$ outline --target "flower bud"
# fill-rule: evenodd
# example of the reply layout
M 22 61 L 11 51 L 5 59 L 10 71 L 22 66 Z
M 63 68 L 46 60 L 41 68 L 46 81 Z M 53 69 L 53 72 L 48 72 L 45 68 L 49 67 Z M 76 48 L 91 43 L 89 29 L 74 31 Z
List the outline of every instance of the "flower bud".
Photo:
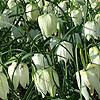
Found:
M 3 100 L 7 99 L 7 95 L 9 92 L 9 88 L 6 76 L 1 72 L 0 73 L 0 98 L 5 99 Z
M 13 62 L 9 67 L 8 69 L 8 73 L 9 75 L 11 80 L 13 81 L 14 89 L 18 89 L 17 88 L 20 82 L 20 84 L 24 89 L 26 86 L 26 84 L 29 85 L 29 75 L 28 66 L 24 63 L 21 62 L 17 67 L 17 62 Z
M 44 36 L 49 37 L 53 35 L 51 34 L 56 34 L 57 32 L 57 17 L 53 14 L 49 13 L 51 14 L 45 14 L 41 16 L 38 17 L 38 20 L 39 26 L 43 35 Z
M 37 20 L 39 11 L 38 10 L 38 9 L 35 4 L 27 4 L 26 9 L 26 15 L 28 20 L 30 21 L 30 20 L 34 21 Z
M 82 13 L 80 9 L 75 9 L 77 10 L 73 10 L 71 13 L 71 16 L 75 26 L 80 25 L 82 22 Z

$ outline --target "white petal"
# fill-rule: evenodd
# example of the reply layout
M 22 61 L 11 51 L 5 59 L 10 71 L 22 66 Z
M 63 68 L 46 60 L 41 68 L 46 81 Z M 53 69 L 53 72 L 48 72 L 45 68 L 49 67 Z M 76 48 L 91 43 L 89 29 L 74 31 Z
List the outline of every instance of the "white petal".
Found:
M 19 84 L 19 78 L 20 72 L 19 74 L 19 69 L 17 68 L 15 72 L 13 77 L 13 81 L 14 89 L 16 90 Z
M 8 67 L 8 73 L 10 77 L 11 81 L 12 80 L 12 76 L 14 72 L 14 70 L 16 66 L 16 64 L 18 63 L 14 62 Z

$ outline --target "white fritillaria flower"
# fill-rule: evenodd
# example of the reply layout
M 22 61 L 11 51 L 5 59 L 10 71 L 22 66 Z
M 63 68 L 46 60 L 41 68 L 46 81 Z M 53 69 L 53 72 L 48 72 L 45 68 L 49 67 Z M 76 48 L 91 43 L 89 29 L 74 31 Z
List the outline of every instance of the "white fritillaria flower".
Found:
M 91 35 L 96 39 L 98 39 L 100 37 L 99 32 L 99 26 L 97 22 L 95 21 L 87 21 L 84 26 L 83 31 L 84 29 L 84 33 L 88 41 L 90 40 L 91 36 Z
M 52 13 L 53 12 L 53 8 L 52 3 L 51 3 L 47 1 L 44 2 L 45 4 L 43 8 L 43 12 L 46 13 Z
M 80 76 L 78 71 L 77 73 L 76 71 L 76 75 L 77 83 L 80 90 L 81 88 L 81 92 L 85 99 L 88 100 L 89 100 L 89 94 L 87 90 L 87 86 L 90 90 L 91 94 L 93 94 L 94 90 L 93 86 L 91 85 L 86 71 L 84 70 L 80 70 Z
M 63 41 L 61 44 L 61 45 L 58 46 L 57 50 L 56 54 L 57 52 L 58 58 L 58 62 L 61 62 L 59 61 L 64 60 L 66 62 L 69 60 L 67 59 L 72 59 L 73 53 L 72 48 L 72 44 L 68 42 Z
M 40 69 L 44 68 L 49 65 L 48 62 L 49 60 L 50 65 L 51 63 L 51 61 L 49 55 L 45 55 L 47 56 L 47 59 L 45 58 L 43 54 L 34 54 L 34 57 L 33 55 L 32 60 L 34 61 L 34 65 L 35 64 L 37 69 Z M 48 61 L 47 60 L 48 58 Z
M 61 2 L 58 4 L 59 7 L 62 8 L 60 9 L 57 7 L 57 9 L 59 14 L 63 15 L 63 12 L 62 11 L 63 10 L 65 13 L 67 8 L 67 4 L 66 4 L 66 1 Z M 61 9 L 63 9 L 61 10 Z
M 85 72 L 84 68 L 83 70 L 81 70 L 78 72 L 76 72 L 76 76 L 77 82 L 79 89 L 81 89 L 81 92 L 85 99 L 88 100 L 89 100 L 89 94 L 87 90 L 88 87 L 90 91 L 91 96 L 92 95 L 94 94 L 94 88 L 96 90 L 99 95 L 100 95 L 100 66 L 99 66 L 95 64 L 91 64 L 89 63 Z M 79 73 L 79 72 L 80 72 L 80 76 Z
M 8 73 L 10 77 L 11 80 L 13 81 L 14 89 L 18 89 L 17 88 L 19 84 L 20 83 L 23 88 L 25 88 L 27 83 L 28 86 L 29 84 L 29 75 L 28 66 L 24 63 L 21 62 L 17 67 L 17 62 L 13 62 L 9 67 L 8 69 Z
M 55 81 L 58 86 L 59 86 L 59 82 L 58 75 L 56 72 L 57 71 L 45 69 L 40 69 L 38 70 L 37 71 L 34 75 L 34 79 L 38 92 L 40 92 L 41 93 L 43 98 L 44 98 L 47 93 L 47 92 L 53 97 L 54 97 L 56 92 L 56 88 Z
M 7 93 L 9 93 L 9 88 L 6 76 L 1 72 L 0 73 L 0 98 L 5 99 L 3 100 L 7 99 Z
M 49 37 L 53 35 L 51 34 L 56 34 L 57 30 L 57 16 L 56 18 L 55 14 L 48 13 L 50 14 L 45 14 L 41 16 L 38 17 L 38 20 L 39 26 L 43 35 L 44 36 Z
M 28 20 L 30 21 L 30 20 L 34 21 L 37 20 L 39 11 L 38 10 L 38 9 L 35 4 L 27 4 L 26 9 L 26 15 Z
M 100 73 L 100 66 L 93 64 L 88 64 L 87 69 L 88 67 L 87 72 L 90 83 L 95 89 L 100 96 L 100 75 L 99 77 Z
M 82 22 L 82 11 L 80 9 L 76 9 L 71 12 L 71 16 L 75 26 L 80 25 Z
M 99 64 L 100 66 L 100 53 L 99 49 L 95 46 L 93 48 L 92 46 L 89 50 L 89 53 L 90 59 L 92 63 Z
M 98 3 L 97 4 L 97 0 L 89 0 L 90 3 L 92 8 L 93 8 L 93 9 L 97 7 Z

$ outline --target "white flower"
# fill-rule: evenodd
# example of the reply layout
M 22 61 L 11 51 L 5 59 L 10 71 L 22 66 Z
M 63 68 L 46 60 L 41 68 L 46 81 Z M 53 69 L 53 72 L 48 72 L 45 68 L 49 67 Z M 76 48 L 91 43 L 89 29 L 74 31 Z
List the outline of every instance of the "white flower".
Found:
M 63 13 L 62 10 L 65 12 L 66 12 L 67 9 L 67 4 L 66 4 L 66 1 L 60 2 L 58 5 L 60 8 L 56 7 L 56 9 L 58 11 L 59 14 L 63 15 Z M 60 9 L 60 8 L 62 8 Z M 62 10 L 61 9 L 62 9 Z
M 49 65 L 48 62 L 49 60 L 50 65 L 51 63 L 51 61 L 49 55 L 45 55 L 48 57 L 46 59 L 43 54 L 34 54 L 34 57 L 33 55 L 32 60 L 34 61 L 34 65 L 35 64 L 37 69 L 39 69 L 46 68 L 44 67 Z M 48 58 L 48 61 L 47 60 Z
M 61 45 L 58 46 L 57 50 L 56 54 L 57 52 L 58 58 L 58 62 L 61 62 L 59 61 L 64 60 L 66 62 L 69 60 L 67 59 L 72 59 L 73 53 L 72 48 L 72 44 L 68 42 L 63 41 L 61 44 Z
M 76 9 L 76 10 L 71 11 L 71 16 L 75 26 L 80 25 L 82 22 L 82 11 L 80 9 Z
M 7 99 L 7 95 L 9 92 L 9 88 L 6 76 L 1 72 L 0 73 L 0 98 L 5 99 L 3 100 Z
M 100 53 L 99 49 L 95 46 L 93 48 L 92 46 L 89 50 L 89 53 L 90 59 L 92 63 L 99 64 L 100 66 Z
M 30 21 L 30 20 L 34 21 L 37 20 L 39 12 L 38 9 L 35 4 L 27 4 L 26 9 L 26 15 L 28 20 Z
M 90 3 L 92 8 L 94 9 L 97 5 L 97 3 L 98 5 L 97 0 L 89 0 Z
M 81 92 L 85 99 L 88 100 L 89 100 L 89 94 L 87 90 L 87 86 L 89 88 L 92 94 L 93 94 L 94 90 L 93 86 L 91 85 L 86 71 L 82 70 L 80 72 L 80 76 L 78 71 L 77 73 L 76 71 L 76 75 L 77 83 L 80 90 L 81 88 Z
M 52 13 L 53 12 L 53 8 L 52 3 L 51 3 L 47 1 L 44 2 L 45 4 L 43 8 L 43 12 L 46 13 Z
M 58 74 L 57 75 L 56 71 L 53 70 L 43 69 L 44 70 L 41 69 L 37 70 L 37 71 L 34 75 L 34 79 L 38 92 L 40 92 L 41 93 L 43 98 L 44 98 L 47 93 L 48 92 L 53 98 L 55 95 L 56 91 L 56 87 L 55 82 L 59 87 L 59 83 Z M 49 69 L 49 66 L 48 67 Z
M 29 84 L 29 75 L 28 66 L 24 63 L 21 62 L 17 67 L 17 62 L 13 62 L 9 67 L 8 69 L 8 73 L 10 77 L 11 80 L 13 81 L 14 89 L 18 89 L 17 88 L 19 84 L 20 83 L 23 88 L 25 88 L 27 83 L 28 86 Z
M 50 14 L 45 14 L 41 16 L 38 17 L 38 20 L 39 26 L 43 35 L 47 37 L 49 37 L 53 35 L 51 34 L 56 34 L 57 30 L 57 16 L 56 18 L 55 14 L 48 13 Z
M 100 68 L 98 68 L 98 69 L 96 68 L 96 65 L 93 64 L 88 64 L 88 66 L 87 67 L 88 69 L 87 70 L 88 77 L 91 85 L 94 87 L 98 94 L 100 95 L 100 79 L 99 78 L 100 78 L 100 76 L 98 77 L 98 75 L 100 75 Z M 97 72 L 97 70 L 99 71 Z M 100 66 L 97 66 L 100 67 Z M 98 72 L 99 72 L 99 73 Z
M 89 63 L 87 67 L 86 72 L 84 69 L 79 71 L 79 72 L 76 72 L 76 76 L 77 82 L 79 89 L 81 89 L 81 92 L 85 99 L 88 100 L 89 100 L 89 94 L 87 90 L 87 86 L 89 88 L 91 96 L 92 95 L 94 94 L 94 88 L 96 90 L 99 95 L 100 95 L 100 66 L 99 66 L 95 64 L 91 64 Z M 78 73 L 80 72 L 80 74 Z
M 99 26 L 97 22 L 93 21 L 87 21 L 84 26 L 83 28 L 84 32 L 85 35 L 88 41 L 90 40 L 91 36 L 91 35 L 96 39 L 98 39 L 100 37 L 99 32 Z

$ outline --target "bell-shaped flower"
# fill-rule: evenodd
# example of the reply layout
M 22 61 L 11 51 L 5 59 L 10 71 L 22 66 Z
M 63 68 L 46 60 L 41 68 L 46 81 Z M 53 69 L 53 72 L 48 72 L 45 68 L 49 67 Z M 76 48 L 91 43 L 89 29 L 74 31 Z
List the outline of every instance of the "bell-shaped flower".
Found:
M 50 76 L 50 84 L 47 84 L 47 90 L 52 97 L 54 97 L 56 93 L 56 89 L 57 89 L 56 85 L 59 86 L 59 78 L 57 72 L 50 67 L 52 66 L 47 66 L 47 69 L 46 69 L 48 72 Z
M 26 5 L 26 15 L 28 20 L 31 21 L 29 20 L 33 21 L 37 20 L 39 12 L 38 7 L 34 4 L 30 4 L 32 3 Z
M 88 67 L 87 72 L 90 83 L 95 89 L 100 96 L 100 78 L 99 80 L 100 75 L 98 78 L 99 73 L 96 71 L 99 70 L 99 71 L 100 72 L 100 69 L 100 68 L 96 69 L 98 68 L 95 68 L 94 64 L 88 64 L 87 69 Z M 98 67 L 100 67 L 99 65 Z
M 89 50 L 89 53 L 90 59 L 92 63 L 99 64 L 100 66 L 100 53 L 99 49 L 95 46 L 93 48 L 92 46 Z
M 81 89 L 81 92 L 85 99 L 88 100 L 89 100 L 89 94 L 87 88 L 88 87 L 92 95 L 94 91 L 94 89 L 92 85 L 91 85 L 86 71 L 85 70 L 81 70 L 78 72 L 76 72 L 76 76 L 77 82 L 79 89 Z M 79 73 L 80 71 L 80 75 Z
M 55 72 L 57 71 L 45 69 L 40 69 L 36 71 L 34 75 L 34 79 L 38 92 L 40 92 L 41 93 L 43 98 L 44 98 L 47 93 L 48 92 L 53 98 L 55 95 L 56 91 L 56 87 L 55 82 L 59 87 L 59 83 L 58 74 Z M 49 69 L 49 66 L 48 67 Z
M 71 16 L 75 26 L 80 25 L 82 22 L 82 11 L 79 9 L 73 9 L 75 10 L 71 11 Z
M 95 21 L 87 21 L 84 26 L 83 28 L 84 34 L 89 42 L 90 38 L 91 38 L 91 34 L 94 38 L 95 39 L 96 39 L 100 38 L 99 31 L 100 33 L 99 28 L 99 26 L 97 22 Z
M 50 59 L 49 55 L 46 55 L 46 57 L 43 54 L 34 54 L 34 56 L 32 57 L 32 60 L 33 60 L 34 64 L 35 64 L 37 69 L 41 69 L 44 68 L 50 64 L 51 64 L 51 59 Z M 47 57 L 47 58 L 46 58 Z
M 58 11 L 59 14 L 63 15 L 63 13 L 62 10 L 65 12 L 66 12 L 66 9 L 67 9 L 67 4 L 66 4 L 68 2 L 64 1 L 59 3 L 58 5 L 60 8 L 56 7 L 56 9 Z M 61 9 L 63 9 L 61 10 Z M 60 9 L 61 8 L 61 9 Z
M 8 69 L 8 73 L 10 77 L 11 80 L 13 81 L 14 89 L 18 89 L 17 88 L 19 84 L 20 82 L 20 84 L 24 89 L 26 86 L 26 84 L 29 85 L 29 72 L 27 64 L 21 62 L 17 67 L 17 62 L 13 62 L 9 67 Z
M 0 98 L 5 100 L 6 98 L 7 100 L 7 95 L 9 92 L 9 88 L 7 79 L 5 75 L 1 72 L 0 73 Z
M 90 3 L 92 8 L 95 9 L 97 7 L 98 3 L 99 0 L 98 1 L 96 0 L 89 0 Z
M 53 7 L 52 3 L 51 3 L 47 1 L 44 2 L 45 4 L 43 8 L 43 12 L 46 13 L 52 13 L 53 11 Z
M 62 60 L 66 61 L 65 62 L 65 63 L 69 60 L 67 59 L 72 59 L 73 56 L 72 45 L 71 43 L 64 41 L 62 42 L 61 43 L 58 47 L 57 50 L 56 54 L 57 52 L 58 58 L 58 62 L 60 62 Z
M 55 14 L 54 14 L 48 13 L 50 14 L 45 14 L 38 17 L 38 23 L 41 30 L 43 36 L 49 37 L 53 35 L 51 34 L 56 34 L 57 32 L 57 18 Z

